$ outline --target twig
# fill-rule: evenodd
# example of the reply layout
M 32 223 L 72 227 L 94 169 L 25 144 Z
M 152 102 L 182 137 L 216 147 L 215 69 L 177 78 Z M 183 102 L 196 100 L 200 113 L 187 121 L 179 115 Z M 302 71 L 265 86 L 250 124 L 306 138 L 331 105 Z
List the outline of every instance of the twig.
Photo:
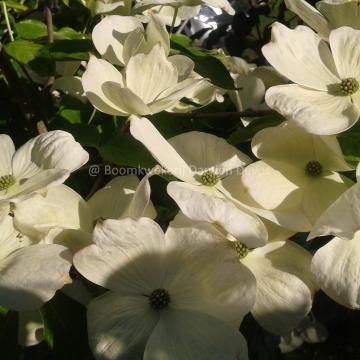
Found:
M 4 14 L 5 20 L 9 35 L 11 41 L 13 42 L 14 40 L 13 34 L 11 28 L 9 19 L 8 15 L 7 8 L 5 1 L 2 1 L 2 7 Z
M 208 113 L 204 112 L 200 113 L 199 112 L 181 113 L 169 113 L 169 116 L 170 115 L 178 117 L 195 118 L 217 118 L 232 117 L 236 116 L 241 117 L 259 117 L 278 114 L 276 112 L 272 110 L 248 110 L 250 111 L 234 112 L 222 112 Z
M 176 20 L 178 13 L 179 8 L 177 7 L 175 7 L 173 17 L 171 26 L 170 30 L 170 34 L 172 34 L 175 26 Z

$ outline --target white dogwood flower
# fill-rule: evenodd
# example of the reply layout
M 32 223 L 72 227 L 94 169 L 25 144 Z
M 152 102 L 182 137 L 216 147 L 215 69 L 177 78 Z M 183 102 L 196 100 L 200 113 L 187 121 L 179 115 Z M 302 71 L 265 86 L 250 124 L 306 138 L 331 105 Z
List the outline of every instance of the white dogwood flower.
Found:
M 311 6 L 306 0 L 285 0 L 286 5 L 291 11 L 295 13 L 308 25 L 325 38 L 327 38 L 331 30 L 344 26 L 348 26 L 356 29 L 360 29 L 360 26 L 358 2 L 353 0 L 328 0 L 316 2 L 315 7 Z
M 296 84 L 283 85 L 271 87 L 266 93 L 265 101 L 269 106 L 295 122 L 299 126 L 311 133 L 321 135 L 328 135 L 340 133 L 354 125 L 358 120 L 360 113 L 360 72 L 359 68 L 360 54 L 358 44 L 360 40 L 360 30 L 355 30 L 349 27 L 342 27 L 332 31 L 329 36 L 330 50 L 327 43 L 309 27 L 299 26 L 292 30 L 279 23 L 275 23 L 272 28 L 272 35 L 271 42 L 264 46 L 262 50 L 265 57 L 273 67 Z
M 25 199 L 49 186 L 60 184 L 66 180 L 71 172 L 79 168 L 88 161 L 88 153 L 74 139 L 71 134 L 66 132 L 57 130 L 42 134 L 30 140 L 16 151 L 13 143 L 10 137 L 6 135 L 0 135 L 0 205 L 10 202 L 16 202 Z
M 332 204 L 323 214 L 314 226 L 309 236 L 309 240 L 318 236 L 331 235 L 336 236 L 317 251 L 313 257 L 312 266 L 312 271 L 319 285 L 324 292 L 338 303 L 350 308 L 356 309 L 360 309 L 360 281 L 358 275 L 360 267 L 360 185 L 359 182 L 349 189 Z
M 0 239 L 0 306 L 19 311 L 35 310 L 39 308 L 46 302 L 52 298 L 57 290 L 64 286 L 71 264 L 71 254 L 65 247 L 54 244 L 40 244 L 18 232 L 14 227 L 12 217 L 7 214 L 9 210 L 5 207 L 0 220 L 0 226 L 1 230 Z
M 195 131 L 182 134 L 171 138 L 168 143 L 148 119 L 131 116 L 130 121 L 130 131 L 133 136 L 144 144 L 161 166 L 181 181 L 171 181 L 167 188 L 168 193 L 176 202 L 185 215 L 192 219 L 219 223 L 231 234 L 236 237 L 245 235 L 263 245 L 267 238 L 266 228 L 260 219 L 254 214 L 243 207 L 238 207 L 226 199 L 223 190 L 222 181 L 233 172 L 240 172 L 243 167 L 251 161 L 249 157 L 228 143 L 223 139 L 210 134 Z
M 157 113 L 170 108 L 189 92 L 197 86 L 201 80 L 187 78 L 188 72 L 184 72 L 184 65 L 167 58 L 164 48 L 159 44 L 154 46 L 148 54 L 140 53 L 131 57 L 123 71 L 119 71 L 107 61 L 91 56 L 87 68 L 82 77 L 82 84 L 86 95 L 95 108 L 102 112 L 114 115 L 127 116 L 133 114 L 144 115 Z M 189 64 L 193 67 L 192 61 L 189 58 L 185 65 Z
M 110 290 L 102 296 L 95 299 L 88 305 L 88 329 L 90 346 L 96 359 L 157 359 L 161 357 L 168 359 L 175 359 L 185 355 L 190 358 L 218 359 L 222 357 L 232 359 L 247 359 L 246 342 L 235 326 L 249 310 L 253 304 L 255 293 L 255 281 L 249 281 L 250 273 L 233 271 L 239 264 L 223 260 L 217 261 L 218 249 L 211 248 L 205 253 L 196 245 L 203 240 L 199 238 L 182 238 L 180 243 L 179 236 L 165 235 L 156 223 L 146 217 L 135 220 L 129 218 L 121 220 L 107 220 L 96 226 L 93 239 L 94 244 L 78 252 L 74 258 L 74 264 L 78 271 L 89 280 Z
M 220 226 L 204 222 L 195 222 L 187 218 L 183 214 L 179 214 L 171 224 L 167 232 L 178 237 L 181 243 L 181 238 L 197 238 L 202 240 L 203 251 L 206 252 L 209 247 L 218 247 L 218 258 L 224 256 L 227 260 L 240 263 L 236 272 L 243 272 L 245 268 L 256 278 L 256 300 L 251 312 L 258 323 L 268 331 L 282 335 L 295 328 L 311 309 L 313 294 L 315 290 L 314 282 L 310 269 L 311 255 L 306 251 L 288 238 L 293 232 L 268 223 L 269 241 L 266 245 L 259 247 L 243 238 L 233 238 Z
M 298 231 L 309 231 L 319 217 L 349 186 L 350 182 L 336 172 L 341 171 L 348 171 L 353 169 L 344 160 L 337 138 L 333 136 L 318 136 L 307 133 L 290 122 L 285 122 L 278 126 L 267 128 L 258 132 L 252 139 L 252 151 L 261 160 L 247 166 L 239 176 L 231 176 L 225 180 L 224 186 L 236 199 L 249 206 L 258 214 L 282 226 Z

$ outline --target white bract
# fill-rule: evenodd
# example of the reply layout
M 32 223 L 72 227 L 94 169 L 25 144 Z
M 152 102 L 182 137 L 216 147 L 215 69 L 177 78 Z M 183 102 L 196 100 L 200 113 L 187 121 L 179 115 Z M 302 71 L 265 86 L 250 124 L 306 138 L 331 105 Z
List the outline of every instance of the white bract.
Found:
M 184 6 L 193 6 L 191 7 L 202 5 L 208 5 L 213 7 L 222 9 L 222 10 L 230 15 L 234 15 L 235 11 L 227 0 L 141 0 L 136 2 L 134 8 L 134 12 L 143 12 L 155 6 L 170 6 L 174 8 L 180 8 Z
M 238 266 L 237 262 L 226 261 L 222 256 L 218 261 L 216 257 L 220 250 L 214 247 L 202 252 L 200 235 L 194 238 L 180 238 L 172 233 L 165 235 L 156 223 L 146 217 L 135 220 L 129 218 L 121 220 L 107 220 L 96 226 L 93 239 L 94 244 L 78 252 L 74 258 L 74 264 L 78 271 L 89 280 L 110 290 L 102 296 L 92 301 L 88 308 L 88 329 L 90 346 L 96 359 L 160 359 L 196 358 L 217 359 L 221 357 L 232 359 L 247 359 L 246 343 L 236 326 L 252 306 L 255 295 L 255 282 L 249 283 L 249 272 L 234 271 Z
M 17 202 L 25 199 L 40 191 L 46 190 L 47 187 L 60 184 L 66 180 L 72 171 L 76 170 L 86 163 L 89 157 L 87 152 L 74 139 L 71 134 L 66 132 L 57 130 L 42 134 L 29 141 L 16 151 L 13 143 L 10 137 L 6 135 L 0 135 L 0 206 L 10 202 Z
M 273 226 L 269 227 L 269 243 L 259 248 L 256 243 L 251 243 L 245 238 L 229 239 L 229 235 L 223 228 L 209 223 L 191 221 L 180 213 L 170 225 L 168 233 L 178 237 L 181 243 L 181 238 L 194 238 L 202 240 L 203 251 L 210 247 L 218 248 L 217 258 L 224 256 L 228 261 L 239 262 L 236 272 L 242 273 L 246 270 L 250 272 L 256 280 L 256 300 L 251 312 L 260 325 L 268 331 L 282 335 L 295 328 L 311 309 L 312 303 L 312 298 L 315 288 L 310 269 L 311 255 L 295 243 L 287 239 L 293 232 Z M 251 287 L 253 279 L 249 275 L 247 286 Z
M 5 207 L 0 220 L 0 226 L 1 230 L 0 239 L 0 306 L 19 311 L 35 310 L 39 308 L 46 302 L 52 298 L 57 290 L 63 287 L 71 265 L 71 255 L 65 247 L 54 244 L 50 245 L 44 244 L 39 244 L 18 232 L 14 227 L 12 217 L 6 213 L 10 211 Z
M 263 245 L 267 238 L 266 228 L 258 217 L 243 207 L 238 207 L 226 199 L 223 190 L 222 181 L 233 172 L 240 172 L 243 167 L 251 161 L 245 154 L 229 144 L 223 139 L 213 135 L 194 131 L 176 136 L 166 141 L 148 119 L 132 116 L 131 120 L 130 131 L 135 138 L 143 143 L 162 167 L 183 182 L 175 181 L 170 182 L 167 188 L 168 193 L 176 202 L 184 214 L 192 219 L 220 223 L 233 237 L 245 236 Z
M 328 135 L 335 134 L 345 131 L 356 123 L 360 114 L 360 93 L 359 89 L 360 73 L 360 51 L 358 45 L 360 41 L 360 31 L 347 27 L 342 27 L 332 31 L 329 36 L 330 46 L 308 27 L 299 26 L 292 30 L 279 23 L 275 23 L 272 28 L 272 37 L 271 42 L 264 46 L 262 50 L 265 57 L 273 67 L 296 84 L 283 85 L 271 87 L 266 93 L 265 101 L 269 106 L 295 122 L 298 126 L 311 133 L 321 135 Z
M 344 26 L 348 26 L 356 29 L 360 29 L 359 5 L 358 1 L 350 0 L 331 0 L 319 1 L 315 4 L 316 9 L 304 0 L 284 0 L 288 8 L 299 16 L 305 23 L 311 27 L 318 33 L 325 38 L 327 38 L 331 30 Z
M 350 308 L 356 309 L 360 309 L 360 282 L 359 277 L 360 265 L 360 186 L 359 182 L 348 190 L 329 207 L 315 225 L 309 236 L 309 240 L 318 236 L 331 235 L 336 236 L 317 251 L 313 257 L 312 266 L 312 271 L 319 285 L 324 292 L 338 303 Z
M 165 25 L 159 17 L 155 15 L 151 15 L 145 31 L 141 22 L 138 18 L 130 16 L 123 16 L 114 15 L 107 16 L 94 27 L 92 34 L 92 40 L 97 50 L 102 56 L 106 60 L 115 65 L 123 66 L 129 61 L 130 57 L 138 53 L 148 53 L 158 42 L 162 45 L 167 56 L 169 54 L 170 46 L 170 39 Z
M 82 82 L 84 89 L 86 95 L 95 108 L 102 112 L 114 115 L 127 116 L 133 114 L 144 115 L 157 113 L 172 107 L 183 97 L 197 86 L 201 80 L 187 78 L 188 72 L 183 72 L 184 63 L 179 65 L 177 61 L 172 61 L 171 57 L 167 58 L 164 48 L 159 44 L 154 46 L 150 52 L 146 54 L 142 53 L 137 54 L 131 57 L 123 71 L 121 72 L 108 62 L 102 59 L 98 59 L 93 56 L 90 59 L 86 70 L 82 78 Z M 192 61 L 188 59 L 188 63 L 193 67 Z
M 240 176 L 235 176 L 225 179 L 224 186 L 236 199 L 249 206 L 258 214 L 282 226 L 298 231 L 309 231 L 322 213 L 348 188 L 350 182 L 336 172 L 353 170 L 344 159 L 337 139 L 333 136 L 318 136 L 310 134 L 295 126 L 290 122 L 285 122 L 280 125 L 259 131 L 252 139 L 252 151 L 261 160 L 247 166 Z

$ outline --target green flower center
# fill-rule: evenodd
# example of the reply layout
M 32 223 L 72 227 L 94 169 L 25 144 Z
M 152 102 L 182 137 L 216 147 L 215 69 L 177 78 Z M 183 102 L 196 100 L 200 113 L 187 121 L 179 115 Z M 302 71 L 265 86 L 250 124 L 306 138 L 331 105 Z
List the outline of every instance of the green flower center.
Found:
M 246 257 L 250 251 L 250 249 L 244 244 L 238 241 L 234 241 L 236 242 L 233 242 L 235 250 L 237 253 L 239 257 L 239 259 L 242 259 Z
M 201 183 L 206 186 L 213 186 L 217 184 L 219 180 L 219 176 L 211 171 L 208 170 L 203 173 L 200 178 Z
M 15 184 L 16 180 L 15 179 L 12 175 L 5 175 L 0 177 L 0 191 L 6 190 L 11 187 L 11 186 Z
M 149 303 L 152 308 L 156 310 L 161 310 L 167 307 L 170 302 L 170 296 L 167 290 L 158 288 L 160 289 L 155 290 L 150 294 L 149 299 Z
M 306 164 L 305 171 L 306 174 L 311 177 L 318 177 L 322 172 L 322 165 L 317 161 L 311 161 Z
M 354 78 L 344 78 L 346 79 L 342 79 L 340 86 L 342 94 L 345 95 L 351 95 L 357 92 L 358 91 L 360 86 L 358 81 Z

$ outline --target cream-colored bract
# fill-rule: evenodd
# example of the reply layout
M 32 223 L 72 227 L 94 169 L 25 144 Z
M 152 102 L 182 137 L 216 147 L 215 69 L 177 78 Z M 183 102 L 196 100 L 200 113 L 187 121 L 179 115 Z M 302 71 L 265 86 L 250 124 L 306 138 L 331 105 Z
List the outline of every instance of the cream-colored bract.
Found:
M 247 166 L 240 176 L 231 176 L 224 181 L 224 186 L 232 195 L 236 199 L 249 206 L 258 214 L 282 226 L 298 231 L 309 231 L 323 212 L 348 188 L 350 182 L 341 177 L 337 172 L 353 170 L 344 159 L 337 139 L 333 136 L 318 136 L 307 133 L 290 122 L 285 122 L 278 126 L 267 128 L 258 132 L 252 140 L 252 151 L 261 160 Z M 319 171 L 312 172 L 315 168 Z
M 311 6 L 306 0 L 284 0 L 288 8 L 295 13 L 308 25 L 312 28 L 320 35 L 325 38 L 327 38 L 331 30 L 344 26 L 348 26 L 356 29 L 360 29 L 360 24 L 358 2 L 353 0 L 329 0 L 319 1 L 315 4 L 316 7 Z
M 95 108 L 108 114 L 126 116 L 133 114 L 141 115 L 152 114 L 171 108 L 174 105 L 184 96 L 198 86 L 200 80 L 182 77 L 180 72 L 176 65 L 166 55 L 164 48 L 160 45 L 155 45 L 150 52 L 146 54 L 142 53 L 137 54 L 130 58 L 122 73 L 117 70 L 113 65 L 102 59 L 98 59 L 92 56 L 89 61 L 87 68 L 82 78 L 82 84 L 86 95 Z
M 133 358 L 156 359 L 160 356 L 165 359 L 174 359 L 183 354 L 195 358 L 217 359 L 221 356 L 227 358 L 247 359 L 247 350 L 246 343 L 236 326 L 252 305 L 254 300 L 255 282 L 249 287 L 248 272 L 234 272 L 240 263 L 215 259 L 219 249 L 211 245 L 205 252 L 200 237 L 191 238 L 174 235 L 174 232 L 165 235 L 156 223 L 146 217 L 135 220 L 128 218 L 121 220 L 107 220 L 97 225 L 94 234 L 94 244 L 78 252 L 74 258 L 74 263 L 78 271 L 89 280 L 110 290 L 102 296 L 92 301 L 88 308 L 88 328 L 90 345 L 96 359 L 116 359 Z M 162 308 L 155 308 L 151 303 L 151 295 L 156 290 L 166 292 L 167 297 Z
M 270 88 L 266 93 L 265 100 L 269 107 L 274 109 L 294 122 L 308 132 L 319 135 L 330 135 L 340 133 L 350 128 L 358 121 L 360 113 L 360 93 L 359 89 L 360 75 L 360 53 L 358 45 L 360 38 L 360 30 L 356 30 L 349 27 L 342 27 L 332 31 L 329 36 L 330 48 L 324 40 L 309 28 L 304 26 L 299 26 L 292 30 L 279 23 L 275 23 L 272 27 L 272 36 L 271 41 L 261 49 L 265 57 L 272 66 L 295 84 L 275 86 Z M 352 83 L 353 87 L 347 88 L 348 81 Z
M 0 206 L 10 202 L 18 202 L 27 198 L 38 192 L 44 191 L 48 187 L 63 183 L 69 176 L 71 172 L 76 170 L 86 163 L 89 157 L 88 153 L 74 139 L 72 135 L 64 131 L 57 130 L 42 134 L 29 141 L 16 151 L 13 143 L 10 137 L 6 135 L 0 135 L 0 183 L 4 182 L 0 191 Z
M 63 287 L 71 265 L 71 254 L 65 247 L 53 244 L 51 245 L 41 244 L 21 234 L 14 228 L 12 217 L 7 214 L 9 210 L 2 213 L 0 220 L 1 233 L 0 238 L 0 306 L 19 311 L 25 311 L 38 309 L 46 302 L 52 298 L 57 290 Z
M 251 311 L 256 320 L 268 331 L 282 335 L 295 328 L 311 309 L 312 303 L 312 297 L 316 289 L 310 269 L 311 255 L 295 243 L 286 239 L 293 234 L 290 230 L 283 229 L 269 223 L 268 227 L 269 235 L 269 243 L 259 247 L 255 244 L 250 244 L 245 237 L 229 240 L 229 235 L 225 229 L 210 223 L 192 221 L 180 213 L 170 225 L 167 233 L 175 232 L 174 236 L 194 238 L 200 238 L 205 252 L 208 247 L 218 248 L 217 258 L 223 257 L 229 261 L 239 262 L 237 272 L 249 271 L 256 280 L 256 299 Z M 234 245 L 234 241 L 247 246 L 249 251 L 246 256 L 240 258 Z M 250 275 L 247 281 L 253 281 Z M 250 288 L 252 284 L 246 284 Z
M 360 309 L 360 284 L 358 275 L 360 259 L 360 191 L 359 182 L 349 189 L 334 202 L 323 214 L 314 226 L 309 236 L 309 240 L 319 236 L 331 235 L 335 236 L 332 240 L 318 250 L 314 255 L 311 267 L 318 284 L 324 292 L 338 303 L 350 308 L 356 309 Z

